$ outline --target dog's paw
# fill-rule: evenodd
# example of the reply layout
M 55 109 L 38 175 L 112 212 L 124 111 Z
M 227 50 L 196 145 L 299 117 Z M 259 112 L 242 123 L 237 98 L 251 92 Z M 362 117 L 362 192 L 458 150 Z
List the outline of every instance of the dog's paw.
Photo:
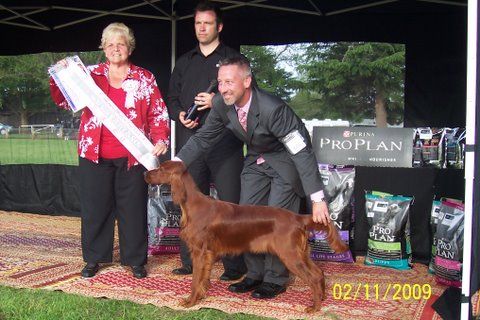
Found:
M 311 305 L 313 306 L 309 306 L 305 308 L 305 313 L 312 313 L 316 312 L 320 310 L 320 305 L 316 306 L 317 305 Z
M 195 305 L 196 303 L 196 301 L 190 297 L 189 297 L 185 299 L 184 299 L 180 302 L 180 306 L 184 307 L 185 308 L 189 308 Z

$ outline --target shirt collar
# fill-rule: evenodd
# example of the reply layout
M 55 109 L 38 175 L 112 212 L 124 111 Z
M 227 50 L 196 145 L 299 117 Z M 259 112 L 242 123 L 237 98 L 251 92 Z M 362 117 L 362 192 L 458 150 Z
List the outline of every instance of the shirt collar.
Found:
M 240 107 L 235 104 L 234 107 L 235 105 L 235 110 L 238 112 L 239 109 L 241 109 L 246 113 L 248 114 L 249 109 L 251 104 L 253 93 L 254 92 L 250 91 L 250 95 L 249 99 L 246 104 L 242 107 Z
M 224 46 L 221 41 L 219 44 L 212 52 L 209 56 L 213 54 L 213 53 L 217 53 L 221 55 L 222 55 L 222 51 L 224 48 Z M 205 57 L 201 51 L 199 45 L 198 45 L 192 50 L 191 55 L 192 56 L 193 56 L 197 54 L 202 56 Z

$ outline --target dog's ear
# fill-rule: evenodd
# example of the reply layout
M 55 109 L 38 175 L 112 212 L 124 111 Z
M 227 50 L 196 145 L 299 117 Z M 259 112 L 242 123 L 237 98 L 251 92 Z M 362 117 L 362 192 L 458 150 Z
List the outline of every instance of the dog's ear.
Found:
M 186 198 L 186 193 L 185 186 L 183 182 L 182 178 L 184 171 L 177 171 L 173 172 L 171 177 L 171 181 L 172 199 L 174 203 L 179 204 L 185 202 Z

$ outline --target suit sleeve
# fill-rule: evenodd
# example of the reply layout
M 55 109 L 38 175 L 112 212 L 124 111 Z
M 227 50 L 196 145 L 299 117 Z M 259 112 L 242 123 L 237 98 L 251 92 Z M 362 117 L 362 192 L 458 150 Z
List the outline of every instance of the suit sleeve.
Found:
M 297 130 L 302 137 L 305 144 L 304 148 L 294 154 L 289 153 L 290 156 L 299 174 L 304 191 L 308 196 L 324 188 L 318 168 L 317 160 L 313 151 L 309 134 L 300 118 L 296 115 L 290 107 L 285 104 L 282 104 L 272 112 L 269 118 L 269 128 L 273 135 L 280 140 L 292 132 Z
M 185 164 L 187 167 L 198 158 L 210 150 L 211 147 L 221 140 L 224 134 L 224 130 L 227 130 L 215 104 L 214 105 L 209 114 L 204 125 L 193 135 L 181 149 L 177 155 Z

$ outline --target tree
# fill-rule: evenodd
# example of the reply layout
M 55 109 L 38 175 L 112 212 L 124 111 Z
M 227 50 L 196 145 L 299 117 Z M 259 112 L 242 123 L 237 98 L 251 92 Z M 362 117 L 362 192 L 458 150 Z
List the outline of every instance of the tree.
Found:
M 305 90 L 299 90 L 292 98 L 289 104 L 295 111 L 299 117 L 306 119 L 326 119 L 328 118 L 333 119 L 342 118 L 342 115 L 336 116 L 330 112 L 329 114 L 329 109 L 324 106 L 324 101 L 321 97 L 319 93 L 313 91 Z
M 346 120 L 358 121 L 364 118 L 375 118 L 377 126 L 386 127 L 388 122 L 394 124 L 403 121 L 405 58 L 405 50 L 403 45 L 383 43 L 353 43 L 339 42 L 341 43 L 317 44 L 309 44 L 300 58 L 303 59 L 299 68 L 304 84 L 304 90 L 316 93 L 315 97 L 320 101 L 326 115 L 342 115 Z
M 290 100 L 295 88 L 298 87 L 298 83 L 293 79 L 292 74 L 280 66 L 280 62 L 284 59 L 282 56 L 283 51 L 275 52 L 272 47 L 258 46 L 242 46 L 241 50 L 244 55 L 249 59 L 255 79 L 259 87 L 274 94 L 286 101 Z
M 50 98 L 49 87 L 49 77 L 47 71 L 48 67 L 57 61 L 74 53 L 43 53 L 17 56 L 0 56 L 0 109 L 7 109 L 11 112 L 19 116 L 21 125 L 28 124 L 29 117 L 37 113 L 53 110 L 54 105 Z M 97 63 L 101 57 L 100 52 L 86 52 L 84 53 L 76 53 L 81 57 L 85 64 Z
M 45 55 L 24 55 L 13 57 L 0 57 L 0 82 L 1 102 L 2 108 L 8 107 L 10 111 L 20 116 L 21 124 L 27 124 L 28 115 L 38 112 L 41 112 L 50 106 L 48 91 L 48 76 L 46 73 L 46 67 L 42 70 L 40 66 L 46 65 Z

